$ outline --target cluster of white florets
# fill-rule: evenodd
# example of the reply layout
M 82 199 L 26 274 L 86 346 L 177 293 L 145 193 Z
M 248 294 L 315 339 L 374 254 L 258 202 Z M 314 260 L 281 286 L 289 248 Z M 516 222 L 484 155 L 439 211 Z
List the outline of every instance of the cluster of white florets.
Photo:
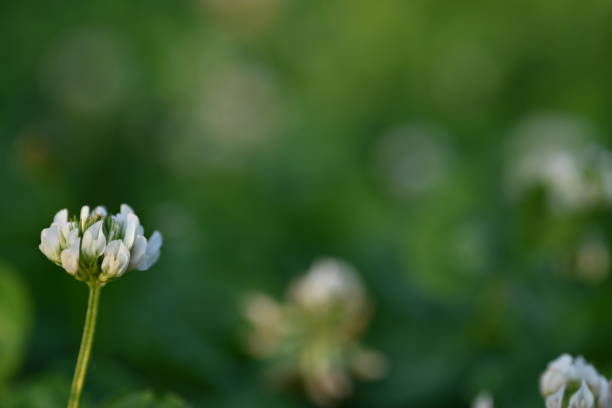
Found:
M 386 360 L 382 354 L 361 344 L 360 339 L 371 316 L 372 308 L 363 285 L 352 266 L 338 259 L 326 258 L 315 262 L 308 272 L 295 280 L 288 289 L 286 300 L 281 303 L 263 293 L 254 294 L 246 302 L 245 315 L 254 328 L 248 339 L 248 347 L 253 354 L 270 362 L 270 374 L 281 383 L 292 378 L 299 378 L 313 401 L 320 406 L 329 406 L 348 396 L 351 391 L 351 374 L 367 379 L 374 379 L 383 376 L 386 370 Z
M 144 229 L 134 211 L 127 204 L 122 204 L 119 213 L 110 216 L 105 207 L 99 206 L 90 211 L 90 206 L 82 206 L 79 217 L 70 218 L 67 209 L 60 210 L 55 216 L 51 225 L 41 232 L 41 241 L 39 248 L 48 258 L 77 279 L 90 284 L 104 284 L 134 269 L 145 270 L 152 266 L 159 258 L 162 241 L 162 235 L 156 230 L 148 240 L 144 235 Z
M 540 390 L 546 401 L 547 408 L 561 408 L 565 406 L 572 408 L 607 408 L 612 407 L 612 399 L 610 393 L 610 383 L 605 377 L 599 374 L 595 368 L 581 357 L 574 358 L 566 353 L 549 364 L 546 371 L 542 375 L 540 381 Z

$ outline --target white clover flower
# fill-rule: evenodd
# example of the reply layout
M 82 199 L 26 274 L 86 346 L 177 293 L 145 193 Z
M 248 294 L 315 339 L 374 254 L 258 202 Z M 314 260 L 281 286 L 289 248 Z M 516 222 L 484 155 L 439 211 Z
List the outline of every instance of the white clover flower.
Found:
M 105 207 L 99 206 L 91 210 L 89 206 L 83 206 L 78 217 L 69 218 L 67 209 L 63 209 L 55 215 L 52 224 L 41 232 L 41 241 L 39 248 L 47 258 L 62 267 L 77 279 L 91 284 L 96 282 L 102 284 L 119 277 L 132 269 L 145 270 L 151 267 L 159 257 L 162 244 L 162 235 L 156 230 L 147 241 L 144 235 L 144 230 L 138 217 L 128 205 L 122 203 L 119 214 L 109 215 Z
M 540 384 L 541 392 L 545 399 L 547 408 L 562 408 L 564 401 L 567 401 L 565 393 L 578 389 L 569 399 L 569 408 L 612 408 L 610 397 L 610 385 L 607 379 L 599 374 L 595 368 L 581 357 L 573 358 L 565 353 L 549 364 L 546 371 L 541 375 Z
M 472 402 L 471 407 L 474 408 L 494 408 L 494 403 L 493 398 L 490 393 L 486 392 L 480 392 Z
M 585 380 L 583 380 L 579 389 L 570 399 L 569 404 L 569 408 L 592 408 L 594 405 L 595 399 L 587 384 Z
M 308 272 L 294 281 L 288 289 L 285 301 L 279 303 L 265 294 L 252 295 L 245 304 L 244 315 L 254 328 L 247 340 L 249 351 L 256 356 L 271 362 L 271 373 L 276 373 L 286 378 L 299 378 L 305 390 L 316 405 L 331 406 L 350 394 L 352 374 L 366 380 L 381 378 L 387 371 L 387 360 L 380 352 L 362 346 L 360 339 L 367 326 L 372 310 L 365 288 L 353 267 L 339 259 L 325 258 L 315 262 Z
M 308 272 L 293 283 L 291 290 L 291 296 L 298 303 L 306 307 L 312 307 L 327 306 L 335 302 L 348 302 L 352 304 L 362 304 L 364 295 L 363 289 L 352 266 L 340 260 L 331 258 L 324 258 L 314 263 Z
M 567 354 L 564 354 L 549 364 L 547 370 L 541 375 L 540 384 L 541 393 L 546 396 L 554 393 L 568 382 L 573 376 L 574 367 L 573 366 L 573 360 L 571 356 Z

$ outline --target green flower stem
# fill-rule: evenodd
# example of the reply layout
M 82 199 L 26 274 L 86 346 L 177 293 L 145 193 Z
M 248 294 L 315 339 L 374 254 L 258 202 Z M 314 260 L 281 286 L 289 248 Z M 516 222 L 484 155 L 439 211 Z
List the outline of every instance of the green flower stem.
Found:
M 78 408 L 80 404 L 81 395 L 87 372 L 88 364 L 91 352 L 95 330 L 101 286 L 97 283 L 89 283 L 89 297 L 85 321 L 81 343 L 78 357 L 76 365 L 68 403 L 68 408 Z

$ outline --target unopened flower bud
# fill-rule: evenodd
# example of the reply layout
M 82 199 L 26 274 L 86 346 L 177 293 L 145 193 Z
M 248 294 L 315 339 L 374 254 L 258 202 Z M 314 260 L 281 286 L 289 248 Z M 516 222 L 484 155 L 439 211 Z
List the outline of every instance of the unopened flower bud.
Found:
M 81 251 L 86 262 L 90 263 L 94 262 L 104 253 L 106 245 L 106 240 L 102 226 L 102 221 L 97 221 L 83 233 L 83 237 Z
M 80 246 L 81 239 L 77 237 L 70 247 L 66 249 L 61 252 L 61 262 L 64 269 L 69 273 L 73 275 L 77 274 L 79 270 Z
M 593 408 L 595 400 L 593 394 L 588 387 L 586 381 L 583 380 L 581 385 L 579 389 L 570 399 L 569 404 L 569 408 Z
M 562 406 L 565 390 L 565 385 L 563 385 L 558 391 L 553 394 L 549 395 L 546 399 L 546 408 L 562 408 Z
M 125 273 L 129 264 L 130 253 L 122 241 L 118 240 L 110 242 L 106 247 L 103 261 L 101 267 L 102 272 L 100 276 L 100 281 L 106 281 L 113 278 L 119 277 Z

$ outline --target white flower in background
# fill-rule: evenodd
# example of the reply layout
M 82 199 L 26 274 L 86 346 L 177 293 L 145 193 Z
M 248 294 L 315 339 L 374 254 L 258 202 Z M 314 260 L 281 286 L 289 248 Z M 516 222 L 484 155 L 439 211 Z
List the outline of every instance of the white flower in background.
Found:
M 569 399 L 569 408 L 612 408 L 612 401 L 610 397 L 610 385 L 607 379 L 599 374 L 596 369 L 581 357 L 573 358 L 569 355 L 564 354 L 549 364 L 546 371 L 542 375 L 540 381 L 540 390 L 546 401 L 546 408 L 560 408 L 564 407 L 563 403 Z M 577 390 L 570 396 L 565 394 L 571 390 Z
M 549 206 L 558 211 L 567 211 L 587 209 L 612 204 L 612 152 L 597 143 L 597 137 L 590 124 L 570 116 L 548 114 L 529 117 L 519 123 L 512 132 L 510 145 L 508 151 L 508 190 L 514 196 L 520 196 L 534 187 L 541 187 L 546 194 Z
M 474 408 L 494 408 L 494 402 L 492 396 L 487 392 L 480 392 L 473 401 L 471 407 Z
M 162 236 L 156 230 L 147 241 L 144 235 L 144 230 L 138 218 L 130 207 L 123 203 L 118 214 L 110 215 L 104 207 L 98 206 L 92 212 L 89 206 L 83 206 L 78 217 L 69 218 L 67 209 L 63 209 L 56 214 L 51 225 L 41 232 L 41 241 L 39 248 L 46 256 L 76 278 L 89 284 L 97 283 L 102 284 L 119 277 L 132 269 L 145 270 L 151 267 L 159 257 L 162 244 Z
M 363 379 L 378 379 L 386 373 L 387 361 L 381 353 L 364 347 L 359 342 L 371 314 L 371 306 L 368 301 L 365 290 L 354 269 L 347 263 L 337 259 L 327 258 L 315 262 L 308 272 L 294 281 L 287 291 L 287 299 L 285 303 L 278 302 L 264 294 L 253 295 L 247 300 L 244 315 L 254 328 L 248 339 L 249 350 L 256 356 L 271 362 L 270 374 L 282 383 L 291 378 L 299 378 L 308 394 L 317 405 L 328 406 L 348 396 L 351 391 L 351 373 Z
M 448 180 L 451 173 L 454 159 L 454 153 L 448 141 L 451 137 L 445 129 L 434 123 L 407 123 L 394 126 L 382 134 L 378 139 L 375 151 L 375 162 L 382 184 L 390 193 L 399 198 L 413 198 L 429 193 Z
M 311 308 L 318 307 L 324 307 L 334 302 L 344 302 L 359 303 L 363 302 L 364 295 L 362 287 L 353 268 L 345 262 L 339 260 L 328 258 L 316 261 L 306 275 L 301 277 L 293 283 L 291 290 L 291 295 L 294 300 L 301 305 Z

